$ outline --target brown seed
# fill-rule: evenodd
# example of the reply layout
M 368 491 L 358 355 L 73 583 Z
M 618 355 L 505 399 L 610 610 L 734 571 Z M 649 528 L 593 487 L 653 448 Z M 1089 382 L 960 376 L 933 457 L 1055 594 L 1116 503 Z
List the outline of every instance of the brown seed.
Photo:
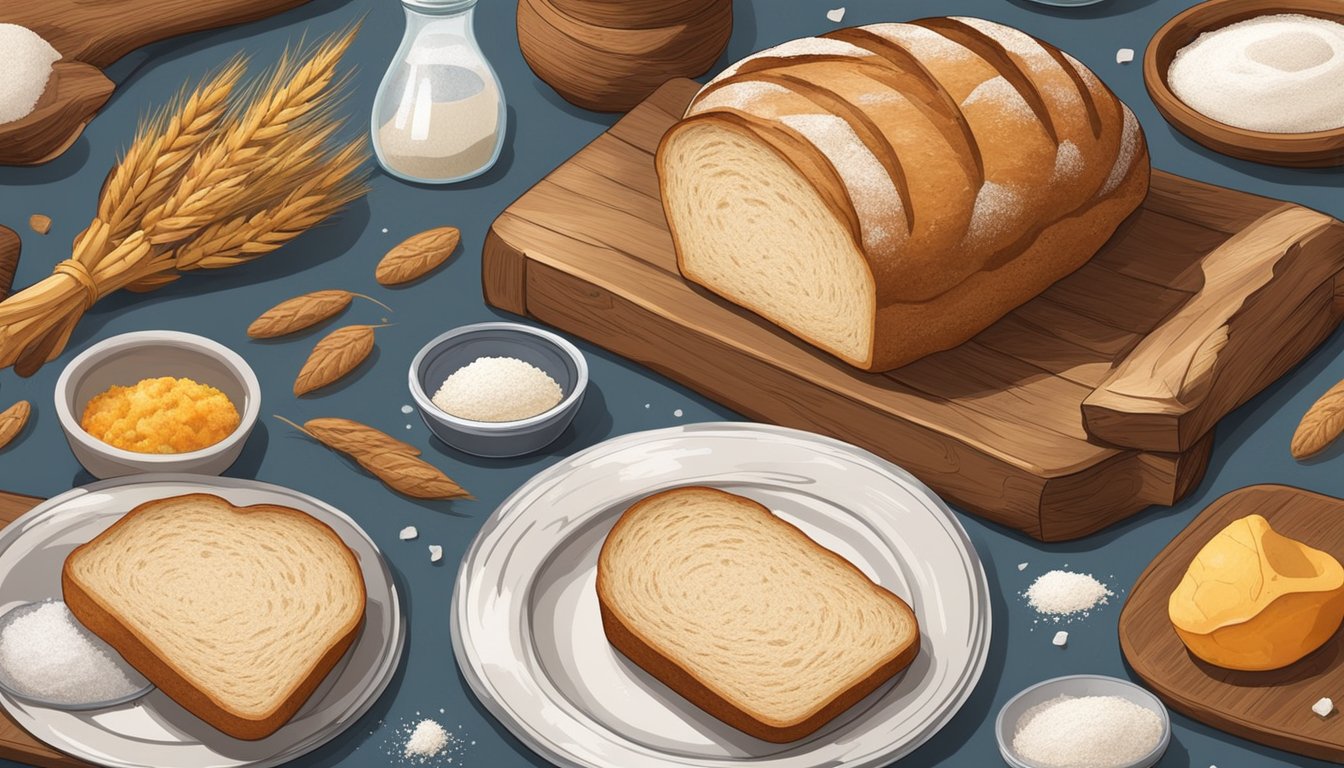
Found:
M 1344 432 L 1344 381 L 1341 381 L 1323 395 L 1304 415 L 1292 439 L 1291 451 L 1294 458 L 1300 460 L 1308 458 L 1323 450 Z
M 0 225 L 0 301 L 8 297 L 12 291 L 13 281 L 18 267 L 21 248 L 21 240 L 18 234 L 11 229 Z
M 411 456 L 420 456 L 420 450 L 381 431 L 352 420 L 340 418 L 315 418 L 304 423 L 304 429 L 321 442 L 335 450 L 354 456 L 367 455 L 379 453 L 392 453 Z
M 31 411 L 31 404 L 25 400 L 21 400 L 0 414 L 0 449 L 5 448 L 24 428 L 28 421 Z
M 392 489 L 407 496 L 420 499 L 467 499 L 473 497 L 456 483 L 435 467 L 417 457 L 394 453 L 370 453 L 355 457 L 359 464 Z
M 29 226 L 35 232 L 42 235 L 46 235 L 50 231 L 52 222 L 51 217 L 41 214 L 32 214 L 29 219 Z
M 321 290 L 295 297 L 282 302 L 263 313 L 246 329 L 250 338 L 273 338 L 297 332 L 313 326 L 338 314 L 347 308 L 355 297 L 366 299 L 391 312 L 391 308 L 373 298 L 344 290 Z
M 398 285 L 419 279 L 448 260 L 460 242 L 460 231 L 455 227 L 442 227 L 422 232 L 409 238 L 393 248 L 380 260 L 375 272 L 376 281 L 383 285 Z
M 317 343 L 298 374 L 293 389 L 295 395 L 300 396 L 336 382 L 359 366 L 373 350 L 375 341 L 375 328 L 384 326 L 352 325 L 335 329 Z

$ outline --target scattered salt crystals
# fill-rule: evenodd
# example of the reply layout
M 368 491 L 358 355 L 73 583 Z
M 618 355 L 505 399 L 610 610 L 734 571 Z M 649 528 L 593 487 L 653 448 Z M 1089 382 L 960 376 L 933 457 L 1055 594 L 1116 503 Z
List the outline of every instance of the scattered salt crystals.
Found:
M 649 409 L 651 408 L 651 404 L 649 403 L 644 404 L 644 406 L 645 409 Z
M 389 229 L 385 227 L 381 229 L 381 231 L 383 234 L 387 234 L 389 231 Z
M 1135 51 L 1130 48 L 1119 48 L 1116 54 L 1116 63 L 1121 64 L 1131 63 L 1135 57 Z
M 65 603 L 55 600 L 11 620 L 0 633 L 0 666 L 8 683 L 20 693 L 61 704 L 78 704 L 112 700 L 132 693 L 143 687 L 143 682 L 118 659 L 96 644 L 84 628 L 77 623 Z
M 846 7 L 841 7 L 827 11 L 826 15 L 828 20 L 834 23 L 838 23 L 842 22 L 846 11 Z
M 404 404 L 401 408 L 401 413 L 405 414 L 409 414 L 413 412 L 413 407 L 408 404 Z
M 413 429 L 413 426 L 411 424 L 407 424 L 406 426 L 405 424 L 405 429 L 409 430 Z
M 1051 570 L 1036 579 L 1027 590 L 1025 596 L 1032 607 L 1039 613 L 1060 616 L 1064 616 L 1087 612 L 1100 605 L 1105 604 L 1114 593 L 1105 585 L 1090 575 L 1058 570 Z
M 1053 646 L 1062 647 L 1067 645 L 1069 633 L 1061 630 L 1056 633 L 1052 641 Z
M 683 409 L 675 409 L 673 413 L 674 417 L 679 418 L 683 417 L 684 413 Z
M 441 561 L 443 556 L 443 548 L 439 545 L 429 545 L 428 548 L 430 555 L 430 563 L 436 563 Z
M 1202 34 L 1176 54 L 1167 74 L 1171 90 L 1187 105 L 1213 119 L 1239 128 L 1277 133 L 1298 133 L 1332 129 L 1344 126 L 1344 89 L 1338 86 L 1344 75 L 1344 26 L 1336 21 L 1298 14 L 1275 14 L 1259 16 Z
M 1156 713 L 1125 698 L 1114 696 L 1091 696 L 1075 698 L 1062 696 L 1029 709 L 1018 721 L 1012 743 L 1013 750 L 1021 757 L 1032 763 L 1053 768 L 1121 768 L 1132 764 L 1149 754 L 1159 743 L 1163 730 L 1162 721 Z
M 1327 697 L 1323 697 L 1316 702 L 1312 707 L 1313 712 L 1322 718 L 1327 717 L 1334 711 L 1334 705 L 1332 699 Z
M 403 753 L 405 757 L 430 758 L 438 755 L 449 744 L 449 735 L 442 725 L 431 719 L 422 719 L 414 728 L 406 742 Z
M 1025 562 L 1017 564 L 1017 570 L 1020 572 L 1025 571 L 1029 564 L 1030 563 Z
M 414 526 L 407 526 L 399 531 L 399 536 L 400 540 L 404 541 L 415 540 L 418 536 L 418 529 Z
M 0 124 L 16 121 L 30 114 L 45 90 L 52 71 L 52 64 L 61 58 L 61 54 L 38 34 L 20 25 L 4 23 L 0 25 L 0 72 L 5 73 L 0 79 Z
M 485 422 L 501 422 L 521 420 L 544 413 L 557 405 L 565 398 L 561 388 L 549 374 L 533 365 L 513 357 L 481 357 L 450 375 L 432 398 L 433 404 L 454 417 Z

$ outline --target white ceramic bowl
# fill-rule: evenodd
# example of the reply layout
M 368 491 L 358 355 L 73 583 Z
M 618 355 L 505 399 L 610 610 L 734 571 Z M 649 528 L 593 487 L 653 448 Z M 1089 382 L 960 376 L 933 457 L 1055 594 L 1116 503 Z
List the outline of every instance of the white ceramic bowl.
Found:
M 1026 712 L 1037 706 L 1062 696 L 1073 698 L 1092 696 L 1112 696 L 1124 698 L 1155 713 L 1161 721 L 1163 730 L 1157 745 L 1146 755 L 1124 768 L 1149 768 L 1157 764 L 1169 746 L 1171 735 L 1170 715 L 1160 700 L 1147 690 L 1126 680 L 1102 675 L 1074 675 L 1050 679 L 1025 689 L 1007 702 L 997 716 L 995 729 L 1001 754 L 1005 762 L 1013 768 L 1041 768 L 1038 764 L 1030 761 L 1015 752 L 1012 745 L 1018 722 Z
M 93 345 L 74 358 L 61 373 L 55 388 L 55 410 L 73 454 L 89 473 L 100 479 L 150 472 L 180 472 L 218 476 L 236 461 L 257 421 L 260 409 L 261 393 L 257 376 L 241 356 L 224 346 L 205 337 L 181 332 L 156 330 L 121 334 Z M 221 390 L 234 404 L 240 415 L 240 425 L 222 441 L 200 450 L 175 454 L 146 454 L 115 448 L 85 432 L 79 421 L 89 400 L 114 385 L 130 386 L 143 379 L 164 376 L 185 377 Z
M 566 339 L 549 331 L 513 322 L 487 322 L 460 327 L 436 337 L 423 347 L 412 361 L 409 371 L 409 389 L 427 427 L 441 440 L 452 447 L 473 455 L 493 458 L 521 456 L 542 450 L 560 437 L 580 409 L 589 380 L 587 361 L 581 351 Z M 449 375 L 483 356 L 501 356 L 518 358 L 543 370 L 555 380 L 564 394 L 563 400 L 548 411 L 523 420 L 500 422 L 483 422 L 454 417 L 432 403 L 432 394 Z

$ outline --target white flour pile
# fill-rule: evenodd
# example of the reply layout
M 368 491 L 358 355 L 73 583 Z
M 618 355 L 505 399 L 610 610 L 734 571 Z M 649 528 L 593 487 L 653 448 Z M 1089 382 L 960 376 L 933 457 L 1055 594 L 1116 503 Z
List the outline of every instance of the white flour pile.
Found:
M 452 416 L 481 422 L 501 422 L 521 420 L 543 413 L 558 405 L 564 399 L 564 393 L 552 377 L 544 371 L 524 361 L 509 357 L 481 357 L 450 375 L 432 398 L 433 404 Z
M 1149 754 L 1160 742 L 1163 730 L 1162 721 L 1156 713 L 1124 698 L 1113 696 L 1093 696 L 1074 698 L 1063 696 L 1031 708 L 1018 721 L 1012 745 L 1014 751 L 1021 757 L 1044 768 L 1123 768 Z
M 110 700 L 131 694 L 142 687 L 143 683 L 132 679 L 121 661 L 93 643 L 62 601 L 48 603 L 9 622 L 0 634 L 0 666 L 7 681 L 19 692 L 59 704 L 77 704 Z
M 1037 578 L 1027 590 L 1025 596 L 1032 607 L 1039 613 L 1057 616 L 1065 616 L 1087 612 L 1100 605 L 1105 604 L 1113 594 L 1107 586 L 1090 575 L 1058 570 L 1052 570 Z
M 20 25 L 0 23 L 0 86 L 0 124 L 16 121 L 30 114 L 45 89 L 52 71 L 52 64 L 61 58 L 61 54 L 36 33 Z
M 1190 107 L 1219 122 L 1250 130 L 1277 133 L 1301 133 L 1344 127 L 1344 25 L 1330 20 L 1298 14 L 1278 14 L 1257 17 L 1206 33 L 1178 52 L 1167 74 L 1172 92 Z

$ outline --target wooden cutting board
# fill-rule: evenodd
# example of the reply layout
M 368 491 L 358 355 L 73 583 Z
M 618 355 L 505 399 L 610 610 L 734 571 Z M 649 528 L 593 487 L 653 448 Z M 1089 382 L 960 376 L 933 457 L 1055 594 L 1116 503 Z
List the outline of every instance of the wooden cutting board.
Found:
M 1169 597 L 1197 552 L 1230 522 L 1255 512 L 1265 517 L 1276 531 L 1344 560 L 1344 501 L 1285 486 L 1257 485 L 1232 492 L 1211 504 L 1153 560 L 1132 589 L 1119 619 L 1120 644 L 1126 660 L 1147 685 L 1173 709 L 1224 732 L 1284 750 L 1334 762 L 1344 762 L 1344 715 L 1337 713 L 1327 718 L 1317 717 L 1309 708 L 1324 695 L 1340 702 L 1344 688 L 1344 647 L 1338 634 L 1317 651 L 1287 668 L 1268 672 L 1241 672 L 1210 666 L 1190 655 L 1172 628 L 1166 611 Z
M 0 758 L 43 768 L 85 768 L 88 764 L 54 750 L 33 738 L 4 713 L 0 711 Z M 0 491 L 0 527 L 8 525 L 43 500 L 38 498 L 8 493 Z
M 1330 334 L 1344 317 L 1340 275 L 1344 268 L 1344 224 L 1306 208 L 1154 172 L 1151 195 L 1092 262 L 962 346 L 887 374 L 862 374 L 680 278 L 658 193 L 652 153 L 699 85 L 675 79 L 512 204 L 494 223 L 483 252 L 484 294 L 491 305 L 540 320 L 654 369 L 751 418 L 836 436 L 891 459 L 965 509 L 1047 541 L 1083 536 L 1155 504 L 1171 505 L 1199 482 L 1206 468 L 1215 422 L 1289 370 Z

